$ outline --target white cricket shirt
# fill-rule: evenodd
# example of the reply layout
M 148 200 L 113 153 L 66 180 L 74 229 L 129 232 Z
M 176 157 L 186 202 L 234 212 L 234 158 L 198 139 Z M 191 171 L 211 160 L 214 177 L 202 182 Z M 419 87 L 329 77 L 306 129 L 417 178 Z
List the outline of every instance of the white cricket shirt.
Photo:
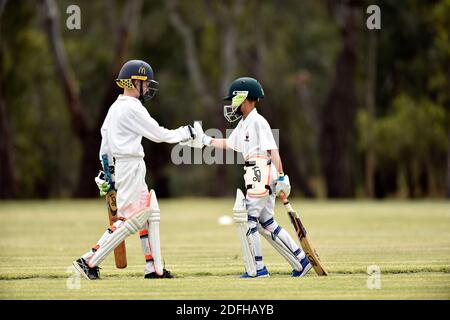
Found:
M 123 158 L 144 158 L 144 151 L 141 142 L 143 136 L 154 142 L 178 143 L 189 138 L 189 133 L 181 127 L 174 130 L 170 130 L 160 126 L 156 120 L 151 117 L 147 110 L 137 98 L 120 95 L 117 99 L 111 106 L 108 112 L 101 129 L 102 141 L 99 155 L 101 160 L 102 154 L 108 154 L 109 164 L 113 163 L 112 156 L 118 159 Z
M 260 155 L 269 156 L 267 151 L 278 149 L 269 124 L 265 118 L 259 114 L 255 108 L 249 113 L 245 119 L 241 119 L 236 128 L 232 132 L 227 141 L 227 146 L 238 152 L 242 153 L 244 159 L 248 159 L 249 156 Z

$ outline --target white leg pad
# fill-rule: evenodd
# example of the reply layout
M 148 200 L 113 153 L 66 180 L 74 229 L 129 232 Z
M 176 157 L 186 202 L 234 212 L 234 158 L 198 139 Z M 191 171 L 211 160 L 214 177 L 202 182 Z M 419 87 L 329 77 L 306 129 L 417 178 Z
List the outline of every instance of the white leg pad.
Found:
M 163 275 L 163 264 L 160 246 L 160 212 L 152 212 L 150 219 L 149 238 L 151 249 L 152 254 L 154 262 L 155 272 L 160 275 Z
M 149 231 L 149 238 L 151 249 L 152 254 L 154 262 L 155 272 L 160 275 L 163 275 L 163 262 L 160 245 L 160 211 L 156 196 L 154 189 L 150 190 L 151 198 L 150 202 Z
M 245 197 L 241 190 L 237 189 L 236 201 L 233 209 L 234 213 L 234 220 L 236 224 L 237 228 L 243 256 L 245 268 L 248 275 L 252 276 L 256 276 L 256 264 L 254 256 L 253 241 L 250 235 L 250 230 L 248 224 L 248 214 L 245 203 Z
M 291 266 L 294 270 L 300 271 L 303 269 L 299 261 L 295 256 L 280 239 L 269 231 L 265 229 L 258 223 L 257 227 L 259 232 L 275 249 L 277 251 L 282 255 Z
M 92 257 L 89 262 L 90 267 L 98 266 L 106 257 L 109 254 L 127 237 L 133 234 L 142 229 L 145 223 L 148 219 L 150 210 L 146 208 L 125 221 L 122 225 L 115 230 L 104 244 L 104 245 L 99 248 Z

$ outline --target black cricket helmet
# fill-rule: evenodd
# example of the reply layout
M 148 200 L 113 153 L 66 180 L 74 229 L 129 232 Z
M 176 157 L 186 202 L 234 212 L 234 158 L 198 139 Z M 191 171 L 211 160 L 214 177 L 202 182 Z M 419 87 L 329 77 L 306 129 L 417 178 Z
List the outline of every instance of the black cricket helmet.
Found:
M 224 106 L 224 116 L 229 122 L 233 122 L 241 118 L 242 114 L 239 109 L 242 103 L 248 98 L 254 101 L 258 101 L 264 97 L 264 91 L 260 83 L 256 79 L 249 77 L 242 77 L 235 80 L 231 83 L 228 91 L 228 95 L 224 97 L 224 100 L 231 101 L 231 105 Z
M 139 99 L 142 103 L 149 100 L 153 98 L 158 90 L 159 83 L 154 80 L 154 76 L 153 71 L 151 67 L 147 62 L 140 60 L 128 60 L 122 67 L 116 80 L 116 84 L 120 87 L 124 89 L 131 89 L 136 88 L 131 80 L 141 80 L 142 82 L 146 81 L 149 82 L 149 88 L 147 92 L 143 93 L 143 85 L 140 86 Z

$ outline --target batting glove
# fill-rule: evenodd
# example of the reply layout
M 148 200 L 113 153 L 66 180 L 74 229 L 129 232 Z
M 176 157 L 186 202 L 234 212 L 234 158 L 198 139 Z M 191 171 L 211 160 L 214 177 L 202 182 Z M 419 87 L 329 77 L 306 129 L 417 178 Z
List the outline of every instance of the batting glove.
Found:
M 196 140 L 196 133 L 194 129 L 191 125 L 188 125 L 180 127 L 185 131 L 185 134 L 186 138 L 181 142 L 189 142 L 194 140 L 195 138 Z
M 111 187 L 111 186 L 108 181 L 107 181 L 103 171 L 100 171 L 97 177 L 95 177 L 95 181 L 100 191 L 100 196 L 102 197 L 104 196 L 110 191 Z
M 205 134 L 204 133 L 200 122 L 196 121 L 195 120 L 194 125 L 195 139 L 184 142 L 180 142 L 180 145 L 186 145 L 192 148 L 201 148 L 204 146 L 209 146 L 211 143 L 212 138 Z
M 278 196 L 279 196 L 281 192 L 284 192 L 287 198 L 290 195 L 291 187 L 290 183 L 289 178 L 288 176 L 284 174 L 280 174 L 280 175 L 277 181 L 275 189 L 277 197 Z

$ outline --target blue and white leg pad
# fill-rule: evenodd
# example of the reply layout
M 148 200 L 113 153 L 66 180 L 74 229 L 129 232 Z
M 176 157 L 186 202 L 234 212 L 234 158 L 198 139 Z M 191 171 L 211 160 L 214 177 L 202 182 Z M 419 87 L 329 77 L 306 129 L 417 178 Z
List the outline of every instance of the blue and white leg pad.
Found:
M 303 269 L 299 261 L 296 256 L 277 236 L 282 227 L 278 226 L 271 232 L 263 227 L 260 223 L 257 226 L 258 230 L 263 237 L 281 254 L 292 267 L 295 270 L 300 271 Z M 267 227 L 269 225 L 263 224 Z M 271 224 L 277 224 L 271 222 Z

